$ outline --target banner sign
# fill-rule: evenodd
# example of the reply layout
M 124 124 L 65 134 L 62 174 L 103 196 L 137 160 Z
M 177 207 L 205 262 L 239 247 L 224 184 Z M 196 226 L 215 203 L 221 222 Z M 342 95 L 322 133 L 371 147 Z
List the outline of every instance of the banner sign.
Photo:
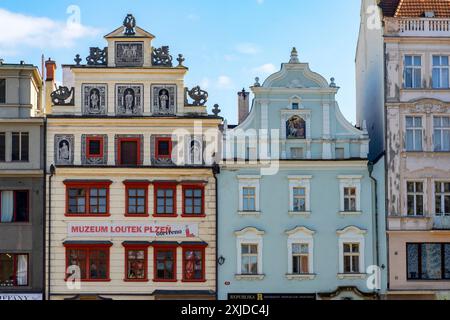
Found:
M 134 237 L 175 238 L 189 238 L 198 237 L 199 233 L 199 229 L 198 224 L 181 224 L 171 223 L 167 224 L 159 223 L 68 223 L 68 237 L 107 237 L 111 238 L 118 237 Z
M 43 300 L 43 295 L 41 294 L 0 294 L 0 301 L 20 301 L 39 300 Z

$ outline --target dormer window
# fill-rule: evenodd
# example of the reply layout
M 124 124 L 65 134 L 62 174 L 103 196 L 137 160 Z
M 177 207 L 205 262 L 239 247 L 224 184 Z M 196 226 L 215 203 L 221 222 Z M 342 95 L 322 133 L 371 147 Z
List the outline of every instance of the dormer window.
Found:
M 427 18 L 435 18 L 435 12 L 433 11 L 425 11 L 424 13 L 424 17 Z
M 294 110 L 298 110 L 299 108 L 299 103 L 297 102 L 293 103 L 292 104 L 292 109 Z

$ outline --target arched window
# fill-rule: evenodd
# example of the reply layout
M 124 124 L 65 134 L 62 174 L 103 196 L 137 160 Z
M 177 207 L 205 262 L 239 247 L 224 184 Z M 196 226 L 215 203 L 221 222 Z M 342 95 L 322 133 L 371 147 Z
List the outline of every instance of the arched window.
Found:
M 306 137 L 306 124 L 305 120 L 298 116 L 294 116 L 287 120 L 286 125 L 286 134 L 288 139 L 305 139 Z
M 201 143 L 197 140 L 192 140 L 190 144 L 190 158 L 191 164 L 197 165 L 201 165 L 203 163 L 202 154 L 202 150 Z

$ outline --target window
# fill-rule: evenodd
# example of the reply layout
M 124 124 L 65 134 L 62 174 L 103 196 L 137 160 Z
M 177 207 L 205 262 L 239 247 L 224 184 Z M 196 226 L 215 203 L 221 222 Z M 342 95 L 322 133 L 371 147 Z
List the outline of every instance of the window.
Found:
M 263 274 L 262 270 L 262 261 L 263 239 L 264 231 L 260 231 L 254 228 L 247 228 L 241 231 L 235 232 L 235 234 L 237 237 L 237 250 L 238 254 L 237 261 L 237 274 L 243 276 L 247 276 L 251 275 L 255 276 L 260 276 Z
M 156 143 L 155 158 L 160 159 L 170 159 L 172 155 L 172 143 L 171 138 L 156 138 Z
M 407 182 L 407 210 L 408 216 L 424 216 L 424 193 L 423 182 Z
M 289 191 L 290 197 L 289 210 L 291 214 L 302 213 L 306 213 L 310 211 L 310 202 L 309 198 L 310 190 L 310 180 L 313 176 L 288 176 L 289 184 Z
M 176 183 L 160 184 L 154 184 L 155 204 L 155 212 L 154 216 L 164 216 L 175 217 L 177 216 L 176 207 Z
M 0 223 L 12 223 L 29 222 L 29 191 L 6 191 L 0 191 Z
M 0 102 L 1 104 L 5 104 L 6 102 L 6 80 L 4 79 L 0 79 Z
M 103 145 L 104 143 L 103 138 L 91 137 L 87 137 L 86 142 L 86 156 L 89 158 L 103 158 L 103 152 L 104 148 Z
M 433 56 L 433 67 L 432 80 L 433 88 L 436 89 L 448 89 L 449 87 L 449 57 L 447 56 Z
M 294 159 L 304 159 L 304 149 L 302 148 L 291 148 L 291 158 Z
M 187 246 L 183 246 L 183 282 L 201 282 L 205 281 L 205 246 L 193 246 L 191 247 Z
M 344 190 L 344 211 L 347 212 L 352 212 L 357 211 L 356 206 L 356 188 L 354 187 L 345 187 Z
M 183 185 L 183 215 L 188 216 L 205 216 L 204 205 L 204 186 L 187 185 Z
M 242 270 L 242 274 L 245 275 L 254 275 L 258 274 L 258 245 L 254 244 L 242 244 L 241 250 L 241 254 L 242 264 L 241 262 Z
M 23 162 L 29 161 L 29 135 L 30 134 L 26 133 L 13 132 L 12 135 L 12 158 L 11 156 L 12 161 L 25 161 Z
M 125 181 L 124 183 L 126 188 L 125 192 L 126 198 L 125 204 L 126 208 L 126 216 L 148 217 L 148 192 L 149 182 L 141 182 Z
M 148 281 L 147 269 L 148 267 L 148 245 L 137 245 L 124 243 L 125 251 L 125 281 L 130 281 L 143 282 Z
M 442 151 L 449 152 L 450 150 L 450 117 L 434 117 L 434 151 L 438 152 Z
M 306 210 L 306 188 L 296 187 L 293 190 L 293 211 L 296 212 L 305 212 Z
M 141 142 L 140 138 L 120 138 L 118 142 L 118 159 L 119 165 L 128 166 L 137 166 L 141 164 Z
M 407 280 L 428 280 L 432 281 L 439 280 L 450 280 L 450 244 L 444 243 L 429 243 L 427 244 L 416 243 L 412 244 L 407 244 Z
M 15 287 L 28 286 L 28 254 L 22 254 L 0 253 L 0 287 Z
M 422 82 L 421 73 L 421 60 L 422 60 L 421 56 L 406 55 L 404 62 L 404 87 L 409 89 L 416 88 L 421 88 L 421 80 Z
M 365 236 L 368 232 L 353 226 L 351 226 L 337 232 L 339 239 L 339 272 L 341 277 L 345 278 L 345 274 L 360 274 L 365 272 L 364 262 L 365 248 Z
M 292 273 L 295 274 L 309 274 L 309 248 L 308 244 L 292 244 L 292 259 L 293 269 Z
M 336 148 L 335 151 L 336 154 L 334 155 L 337 157 L 335 158 L 340 160 L 345 159 L 345 149 L 343 148 Z
M 294 276 L 309 275 L 313 273 L 313 236 L 315 232 L 308 229 L 304 227 L 298 227 L 293 230 L 286 232 L 288 236 L 288 279 L 289 275 Z
M 243 190 L 243 210 L 246 211 L 256 211 L 256 189 L 253 187 L 244 187 Z
M 406 151 L 422 151 L 422 137 L 423 133 L 422 122 L 422 117 L 417 117 L 408 116 L 406 119 Z
M 5 162 L 6 158 L 6 134 L 4 132 L 0 132 L 0 162 Z
M 73 267 L 79 268 L 81 281 L 109 281 L 109 257 L 111 244 L 80 245 L 74 244 L 69 245 L 65 244 L 66 250 L 66 266 L 67 274 L 66 278 L 75 274 L 77 274 Z
M 177 282 L 176 268 L 176 264 L 177 248 L 170 246 L 154 246 L 154 282 Z
M 348 214 L 357 213 L 361 212 L 361 182 L 362 176 L 339 176 L 338 178 L 340 181 L 340 187 L 341 203 L 340 208 L 341 214 Z
M 90 182 L 73 182 L 69 181 L 65 183 L 67 196 L 66 215 L 71 216 L 109 216 L 109 188 L 112 182 L 108 181 Z
M 450 183 L 448 182 L 436 182 L 435 185 L 435 211 L 436 215 L 440 216 L 443 215 L 450 215 Z
M 299 108 L 299 103 L 292 103 L 292 109 L 294 110 L 298 110 Z
M 360 253 L 359 243 L 344 243 L 344 273 L 359 273 L 360 271 L 359 267 Z

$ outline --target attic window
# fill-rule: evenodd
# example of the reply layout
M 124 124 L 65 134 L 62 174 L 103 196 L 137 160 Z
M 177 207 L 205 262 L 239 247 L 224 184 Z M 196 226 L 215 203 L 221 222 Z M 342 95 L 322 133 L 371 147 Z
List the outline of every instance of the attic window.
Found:
M 435 16 L 435 12 L 433 11 L 425 11 L 424 13 L 424 17 L 427 18 L 434 18 Z

